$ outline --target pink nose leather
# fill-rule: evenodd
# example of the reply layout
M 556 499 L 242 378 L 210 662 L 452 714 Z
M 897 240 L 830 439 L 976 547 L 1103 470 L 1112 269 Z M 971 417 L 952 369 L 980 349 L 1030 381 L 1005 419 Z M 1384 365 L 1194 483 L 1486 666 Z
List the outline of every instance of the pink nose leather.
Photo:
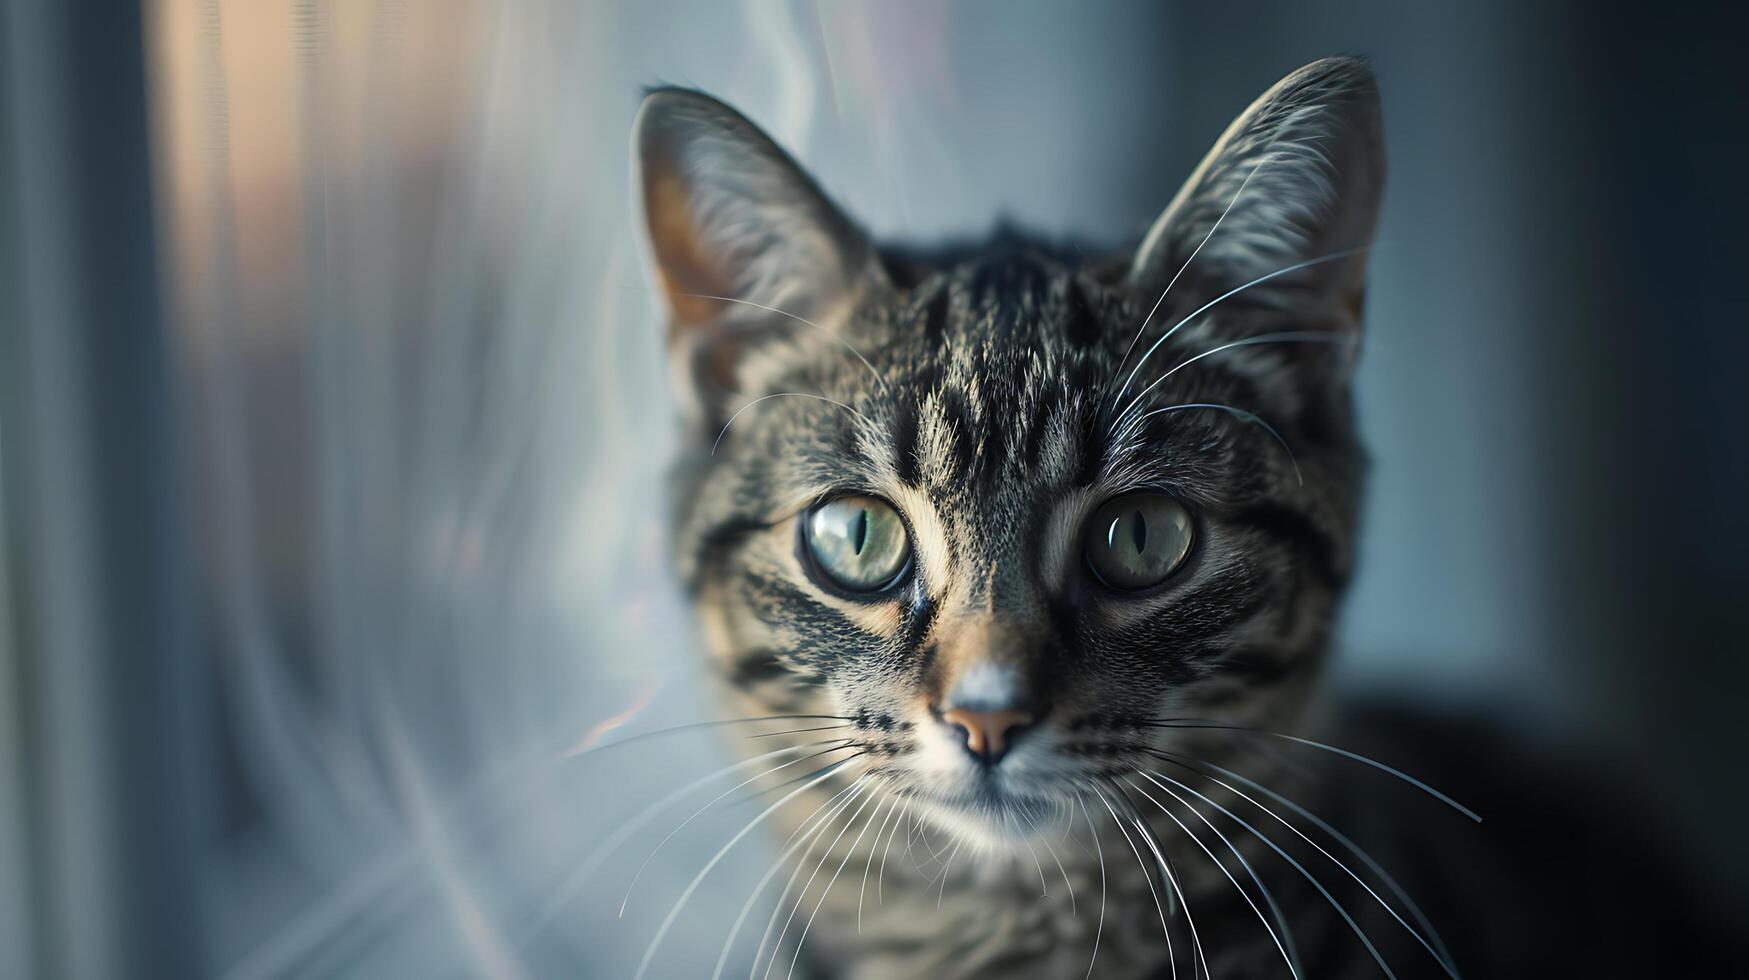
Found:
M 966 733 L 967 747 L 973 754 L 991 762 L 1001 758 L 1006 750 L 1010 732 L 1033 723 L 1034 717 L 1031 713 L 1015 710 L 972 710 L 955 708 L 944 711 L 942 717 L 944 721 L 961 729 Z

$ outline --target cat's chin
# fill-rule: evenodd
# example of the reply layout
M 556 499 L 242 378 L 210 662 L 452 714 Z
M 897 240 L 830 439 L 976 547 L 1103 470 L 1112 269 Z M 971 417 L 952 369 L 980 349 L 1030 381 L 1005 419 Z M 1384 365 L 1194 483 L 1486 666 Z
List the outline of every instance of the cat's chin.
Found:
M 1048 795 L 1021 793 L 991 785 L 985 785 L 949 796 L 918 795 L 916 805 L 923 816 L 947 832 L 983 842 L 990 847 L 1017 846 L 1044 835 L 1060 832 L 1073 813 L 1073 801 Z

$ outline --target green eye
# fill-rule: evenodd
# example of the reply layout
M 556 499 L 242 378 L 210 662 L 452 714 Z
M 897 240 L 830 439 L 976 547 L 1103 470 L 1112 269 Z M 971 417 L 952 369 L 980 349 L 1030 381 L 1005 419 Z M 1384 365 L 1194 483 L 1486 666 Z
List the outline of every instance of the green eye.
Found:
M 884 501 L 870 496 L 846 496 L 819 505 L 806 516 L 804 526 L 805 541 L 815 563 L 830 579 L 844 589 L 860 592 L 878 591 L 890 585 L 906 568 L 910 551 L 905 525 L 893 507 Z
M 1189 511 L 1170 496 L 1151 492 L 1139 492 L 1113 498 L 1096 510 L 1088 527 L 1085 548 L 1087 561 L 1099 579 L 1112 588 L 1129 591 L 1145 589 L 1163 582 L 1180 566 L 1188 553 L 1192 540 L 1192 523 Z

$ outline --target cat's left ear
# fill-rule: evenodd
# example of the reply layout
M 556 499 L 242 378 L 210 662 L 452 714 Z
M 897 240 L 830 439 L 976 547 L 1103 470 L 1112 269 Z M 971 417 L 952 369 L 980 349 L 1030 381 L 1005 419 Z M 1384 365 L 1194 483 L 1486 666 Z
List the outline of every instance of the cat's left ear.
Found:
M 1233 122 L 1154 225 L 1132 260 L 1128 280 L 1145 297 L 1158 295 L 1183 271 L 1174 293 L 1195 291 L 1200 303 L 1259 280 L 1234 298 L 1288 311 L 1308 329 L 1357 330 L 1365 287 L 1366 251 L 1371 243 L 1382 193 L 1385 169 L 1378 90 L 1370 69 L 1357 58 L 1329 58 L 1307 65 L 1278 82 Z
M 833 205 L 810 177 L 762 131 L 734 109 L 698 92 L 664 88 L 647 95 L 634 126 L 634 152 L 641 179 L 643 207 L 657 274 L 672 314 L 669 349 L 686 394 L 705 421 L 720 424 L 724 407 L 734 397 L 745 360 L 759 347 L 796 331 L 799 321 L 829 321 L 879 274 L 874 248 L 853 222 Z

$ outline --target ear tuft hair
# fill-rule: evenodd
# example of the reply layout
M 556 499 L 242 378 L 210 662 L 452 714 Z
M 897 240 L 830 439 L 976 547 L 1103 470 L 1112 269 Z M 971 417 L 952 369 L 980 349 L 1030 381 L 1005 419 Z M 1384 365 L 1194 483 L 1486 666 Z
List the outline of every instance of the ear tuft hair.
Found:
M 1154 225 L 1132 260 L 1128 279 L 1140 290 L 1159 292 L 1183 270 L 1191 281 L 1222 292 L 1299 263 L 1339 256 L 1259 285 L 1251 299 L 1298 307 L 1352 327 L 1364 292 L 1365 250 L 1371 243 L 1383 188 L 1384 158 L 1378 89 L 1370 69 L 1358 58 L 1328 58 L 1303 67 L 1271 87 L 1231 124 Z

